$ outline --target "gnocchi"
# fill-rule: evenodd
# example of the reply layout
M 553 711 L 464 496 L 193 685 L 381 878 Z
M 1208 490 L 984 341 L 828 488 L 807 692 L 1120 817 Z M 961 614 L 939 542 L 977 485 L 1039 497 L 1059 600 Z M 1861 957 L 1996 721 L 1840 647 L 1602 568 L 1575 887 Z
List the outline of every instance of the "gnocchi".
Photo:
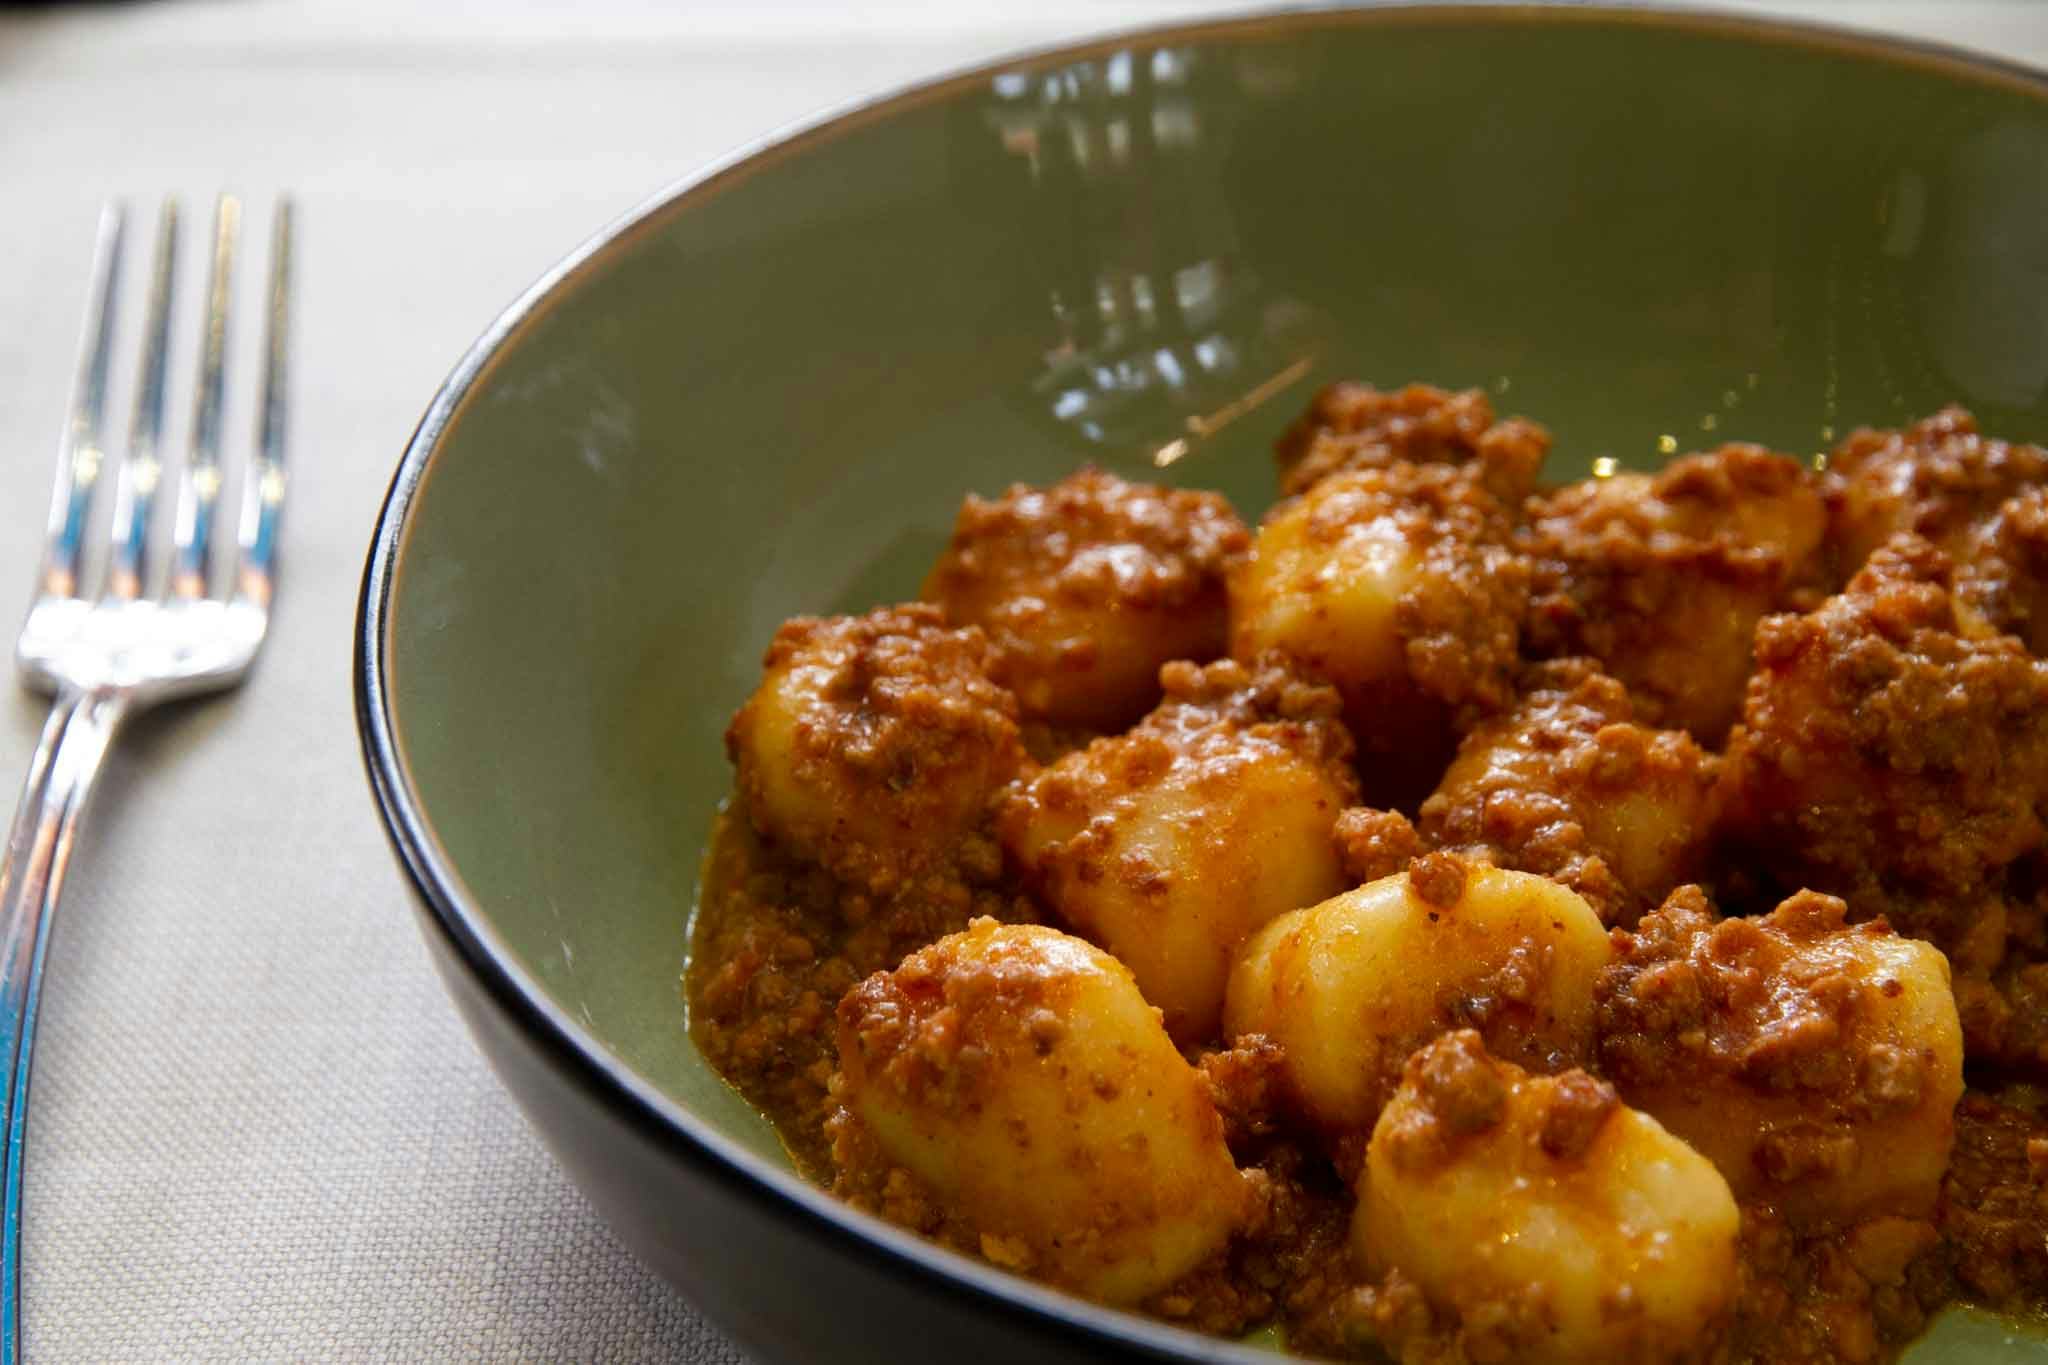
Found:
M 1130 725 L 1160 700 L 1159 668 L 1176 660 L 1206 661 L 1224 654 L 1227 643 L 1226 572 L 1248 545 L 1249 534 L 1225 501 L 1215 494 L 1134 484 L 1091 467 L 1042 490 L 1018 484 L 992 502 L 969 496 L 962 508 L 950 544 L 925 582 L 924 598 L 940 605 L 951 622 L 984 628 L 992 642 L 991 674 L 1015 693 L 1024 716 L 1054 725 L 1106 731 Z
M 1397 1270 L 1413 1280 L 1433 1304 L 1453 1315 L 1470 1359 L 1511 1359 L 1542 1365 L 1599 1360 L 1666 1362 L 1711 1360 L 1736 1294 L 1739 1213 L 1728 1184 L 1712 1164 L 1648 1116 L 1619 1103 L 1611 1087 L 1580 1070 L 1540 1077 L 1489 1056 L 1478 1034 L 1466 1029 L 1441 1037 L 1406 1060 L 1400 1087 L 1376 1122 L 1359 1184 L 1353 1251 L 1373 1271 Z
M 1469 734 L 1421 811 L 1421 833 L 1433 844 L 1467 849 L 1501 864 L 1555 877 L 1582 894 L 1607 923 L 1630 922 L 1700 870 L 1715 832 L 1720 764 L 1682 731 L 1658 731 L 1636 724 L 1626 689 L 1586 660 L 1567 660 L 1535 668 L 1515 709 L 1483 724 Z
M 998 792 L 1026 763 L 1012 697 L 986 676 L 987 644 L 980 631 L 949 629 L 935 607 L 915 605 L 881 609 L 858 617 L 796 618 L 779 629 L 765 659 L 763 681 L 727 729 L 727 743 L 750 817 L 762 834 L 785 843 L 844 879 L 886 894 L 942 860 L 979 822 Z
M 1935 1207 L 1954 1141 L 1954 1110 L 1964 1088 L 1962 1034 L 1947 961 L 1938 949 L 1873 923 L 1847 926 L 1843 901 L 1809 892 L 1793 897 L 1764 917 L 1716 919 L 1698 889 L 1689 887 L 1622 939 L 1616 960 L 1600 983 L 1600 1061 L 1625 1096 L 1711 1159 L 1741 1197 L 1764 1199 L 1798 1221 L 1844 1227 L 1880 1215 L 1923 1217 Z
M 1012 795 L 998 817 L 1004 847 L 1061 920 L 1111 951 L 1132 970 L 1147 999 L 1161 1008 L 1174 1038 L 1194 1043 L 1215 1033 L 1232 958 L 1245 939 L 1276 915 L 1322 900 L 1342 887 L 1332 830 L 1339 812 L 1357 796 L 1335 696 L 1273 665 L 1257 673 L 1227 660 L 1203 670 L 1180 664 L 1166 669 L 1167 702 L 1131 733 L 1101 740 L 1055 763 Z
M 1510 699 L 1520 620 L 1527 600 L 1527 568 L 1508 548 L 1505 510 L 1468 471 L 1448 465 L 1398 465 L 1334 472 L 1269 514 L 1231 583 L 1231 648 L 1244 661 L 1277 650 L 1336 686 L 1345 700 L 1347 720 L 1361 744 L 1361 770 L 1368 796 L 1380 804 L 1419 797 L 1447 757 L 1462 710 L 1496 710 Z
M 841 1151 L 859 1153 L 862 1134 L 872 1138 L 873 1156 L 842 1157 L 842 1168 L 876 1174 L 881 1188 L 898 1169 L 939 1199 L 989 1258 L 1109 1303 L 1132 1303 L 1159 1291 L 1220 1250 L 1249 1210 L 1249 1192 L 1230 1157 L 1212 1104 L 1122 963 L 1080 940 L 1043 926 L 1006 926 L 984 919 L 907 957 L 895 971 L 872 976 L 849 992 L 838 1008 L 840 1074 L 835 1091 L 861 1135 L 841 1134 Z
M 1230 978 L 1224 1024 L 1230 1036 L 1263 1035 L 1280 1045 L 1288 1088 L 1306 1116 L 1325 1131 L 1368 1130 L 1397 1084 L 1407 1057 L 1417 1047 L 1459 1026 L 1475 1026 L 1503 1055 L 1548 1072 L 1590 1060 L 1595 982 L 1610 959 L 1609 937 L 1593 910 L 1574 892 L 1546 878 L 1439 853 L 1417 858 L 1407 870 L 1275 920 L 1248 944 Z

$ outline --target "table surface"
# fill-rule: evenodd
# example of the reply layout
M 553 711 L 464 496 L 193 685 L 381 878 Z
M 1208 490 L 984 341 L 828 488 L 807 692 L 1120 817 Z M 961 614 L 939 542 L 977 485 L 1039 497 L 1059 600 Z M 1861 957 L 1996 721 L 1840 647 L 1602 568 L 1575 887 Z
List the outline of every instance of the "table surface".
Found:
M 474 1051 L 434 978 L 368 797 L 353 735 L 349 669 L 354 598 L 370 526 L 398 454 L 437 381 L 494 313 L 586 234 L 692 167 L 815 108 L 1017 47 L 1226 6 L 1149 0 L 892 0 L 879 4 L 498 0 L 176 0 L 0 12 L 0 482 L 0 582 L 29 589 L 84 287 L 92 217 L 103 196 L 183 193 L 193 229 L 216 188 L 241 192 L 258 223 L 282 188 L 301 204 L 294 468 L 281 601 L 265 659 L 236 696 L 136 723 L 115 755 L 63 905 L 45 984 L 27 1173 L 26 1332 L 31 1359 L 648 1359 L 736 1362 L 738 1353 L 620 1247 L 567 1183 Z M 1870 2 L 1743 5 L 1934 37 L 2048 66 L 2048 8 L 2029 3 Z M 26 693 L 0 704 L 0 782 L 25 769 L 44 712 Z M 187 231 L 189 289 L 203 232 Z

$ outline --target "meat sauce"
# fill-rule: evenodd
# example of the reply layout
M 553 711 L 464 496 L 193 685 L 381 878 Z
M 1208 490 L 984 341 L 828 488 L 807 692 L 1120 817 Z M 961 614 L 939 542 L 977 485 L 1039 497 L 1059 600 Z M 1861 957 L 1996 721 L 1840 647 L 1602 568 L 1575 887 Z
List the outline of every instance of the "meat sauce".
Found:
M 785 624 L 728 736 L 736 793 L 712 834 L 685 988 L 693 1037 L 711 1065 L 775 1123 L 798 1169 L 858 1206 L 1020 1275 L 1225 1338 L 1276 1326 L 1296 1353 L 1347 1360 L 1886 1361 L 1951 1302 L 2031 1315 L 2048 1299 L 2048 726 L 2048 451 L 1989 438 L 1958 408 L 1899 431 L 1856 431 L 1820 470 L 1754 445 L 1728 444 L 1647 473 L 1544 486 L 1549 433 L 1469 392 L 1333 385 L 1279 439 L 1281 500 L 1253 530 L 1216 495 L 1136 485 L 1095 470 L 969 502 L 918 603 Z

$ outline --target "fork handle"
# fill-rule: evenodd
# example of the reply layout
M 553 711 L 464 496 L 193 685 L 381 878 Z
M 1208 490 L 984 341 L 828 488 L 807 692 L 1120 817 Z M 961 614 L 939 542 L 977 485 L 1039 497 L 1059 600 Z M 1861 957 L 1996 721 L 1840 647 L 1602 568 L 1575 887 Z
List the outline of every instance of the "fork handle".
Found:
M 28 772 L 0 866 L 0 1065 L 0 1133 L 4 1133 L 4 1205 L 0 1209 L 0 1365 L 15 1365 L 20 1359 L 20 1264 L 23 1154 L 34 1028 L 50 925 L 89 796 L 111 742 L 126 711 L 126 701 L 114 693 L 64 689 L 57 697 Z

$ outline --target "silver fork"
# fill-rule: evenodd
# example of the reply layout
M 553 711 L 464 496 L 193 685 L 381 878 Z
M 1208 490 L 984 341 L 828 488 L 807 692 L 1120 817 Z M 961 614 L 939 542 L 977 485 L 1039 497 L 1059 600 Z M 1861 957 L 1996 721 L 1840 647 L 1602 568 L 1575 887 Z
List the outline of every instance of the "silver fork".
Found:
M 96 775 L 123 720 L 160 702 L 231 688 L 243 679 L 265 636 L 272 597 L 277 530 L 285 487 L 286 357 L 292 221 L 290 204 L 280 200 L 273 223 L 263 372 L 255 449 L 244 475 L 237 564 L 224 593 L 211 592 L 215 509 L 223 486 L 221 425 L 233 270 L 240 228 L 240 204 L 224 195 L 217 202 L 191 438 L 179 483 L 171 554 L 161 595 L 146 593 L 148 527 L 163 468 L 159 455 L 178 226 L 176 203 L 166 200 L 159 219 L 134 413 L 118 480 L 104 588 L 90 591 L 83 544 L 107 449 L 103 434 L 125 213 L 117 204 L 101 212 L 86 322 L 68 420 L 60 442 L 48 533 L 34 599 L 15 646 L 18 671 L 27 685 L 55 699 L 29 770 L 0 866 L 0 1123 L 6 1152 L 0 1230 L 0 1365 L 19 1360 L 22 1167 L 34 1028 L 50 925 Z

